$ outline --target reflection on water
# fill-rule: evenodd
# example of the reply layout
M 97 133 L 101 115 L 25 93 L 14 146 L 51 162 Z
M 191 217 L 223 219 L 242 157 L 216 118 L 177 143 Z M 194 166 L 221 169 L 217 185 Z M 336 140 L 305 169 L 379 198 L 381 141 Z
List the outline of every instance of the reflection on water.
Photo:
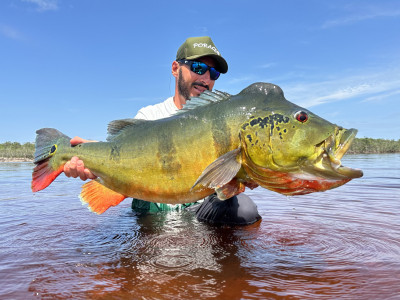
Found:
M 150 299 L 189 298 L 249 299 L 272 298 L 305 299 L 309 298 L 394 299 L 400 296 L 400 154 L 386 155 L 356 155 L 347 157 L 345 164 L 363 169 L 365 176 L 332 191 L 288 198 L 262 189 L 247 192 L 257 204 L 263 221 L 250 226 L 234 228 L 208 226 L 197 221 L 190 212 L 166 212 L 149 215 L 139 215 L 131 211 L 129 199 L 100 216 L 89 212 L 78 200 L 81 182 L 61 176 L 47 189 L 34 195 L 30 191 L 31 163 L 0 163 L 0 298 L 12 299 L 41 298 Z

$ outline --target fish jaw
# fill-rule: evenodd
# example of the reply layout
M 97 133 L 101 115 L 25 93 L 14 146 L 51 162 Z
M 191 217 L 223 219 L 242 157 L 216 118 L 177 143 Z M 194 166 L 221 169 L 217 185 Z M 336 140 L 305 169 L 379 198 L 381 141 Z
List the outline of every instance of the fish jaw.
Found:
M 257 184 L 262 187 L 281 194 L 289 196 L 307 194 L 317 192 L 321 192 L 341 186 L 351 180 L 351 178 L 333 179 L 327 179 L 323 177 L 303 172 L 300 170 L 297 172 L 289 172 L 273 170 L 256 165 L 251 160 L 247 159 L 245 163 L 242 165 L 249 178 Z
M 285 169 L 284 167 L 272 169 L 255 164 L 246 153 L 246 145 L 244 145 L 244 151 L 242 151 L 242 165 L 247 174 L 254 182 L 263 187 L 281 194 L 288 195 L 298 195 L 307 194 L 315 192 L 321 192 L 338 187 L 348 182 L 354 178 L 358 178 L 363 176 L 362 171 L 343 166 L 340 160 L 349 148 L 356 135 L 357 130 L 353 129 L 348 130 L 337 127 L 334 134 L 331 135 L 323 141 L 315 145 L 315 153 L 311 159 L 299 161 L 298 166 Z
M 362 177 L 363 173 L 361 170 L 348 167 L 341 165 L 341 159 L 350 147 L 357 133 L 357 129 L 349 129 L 347 130 L 340 127 L 337 127 L 334 134 L 331 135 L 322 142 L 316 145 L 316 159 L 305 161 L 303 166 L 301 167 L 302 173 L 308 174 L 310 177 L 312 175 L 330 180 L 352 179 Z

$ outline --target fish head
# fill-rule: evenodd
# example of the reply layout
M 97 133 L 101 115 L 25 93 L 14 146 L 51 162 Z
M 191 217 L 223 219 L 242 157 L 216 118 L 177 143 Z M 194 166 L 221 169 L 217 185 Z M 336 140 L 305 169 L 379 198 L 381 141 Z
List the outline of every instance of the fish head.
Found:
M 314 114 L 310 111 L 286 100 L 281 89 L 275 85 L 259 84 L 264 88 L 257 87 L 256 94 L 263 94 L 263 99 L 258 101 L 258 109 L 254 109 L 246 122 L 241 126 L 240 135 L 243 165 L 248 174 L 260 185 L 272 189 L 276 188 L 284 194 L 303 194 L 316 191 L 321 191 L 339 186 L 354 178 L 362 177 L 362 171 L 343 166 L 340 161 L 349 148 L 357 133 L 357 129 L 345 129 L 326 120 Z M 285 181 L 287 184 L 275 185 L 274 181 L 281 183 Z M 298 189 L 294 187 L 297 183 Z

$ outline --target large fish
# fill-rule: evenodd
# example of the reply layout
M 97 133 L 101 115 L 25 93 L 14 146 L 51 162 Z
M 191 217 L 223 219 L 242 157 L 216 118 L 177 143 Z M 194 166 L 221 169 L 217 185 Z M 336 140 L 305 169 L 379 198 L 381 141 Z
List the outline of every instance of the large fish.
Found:
M 286 100 L 281 89 L 276 85 L 256 82 L 234 96 L 221 92 L 205 92 L 198 98 L 191 99 L 178 114 L 171 117 L 154 121 L 129 119 L 113 121 L 109 125 L 107 142 L 86 143 L 71 147 L 70 138 L 55 129 L 48 128 L 37 130 L 32 189 L 34 193 L 45 188 L 63 171 L 64 164 L 74 156 L 78 156 L 98 178 L 84 184 L 80 196 L 93 212 L 100 213 L 117 204 L 128 196 L 154 202 L 167 203 L 184 203 L 193 202 L 216 192 L 221 199 L 226 199 L 244 191 L 245 187 L 254 188 L 258 186 L 286 195 L 297 195 L 328 190 L 342 185 L 354 178 L 361 177 L 363 171 L 342 166 L 340 161 L 357 133 L 355 129 L 346 130 L 321 118 L 307 110 Z

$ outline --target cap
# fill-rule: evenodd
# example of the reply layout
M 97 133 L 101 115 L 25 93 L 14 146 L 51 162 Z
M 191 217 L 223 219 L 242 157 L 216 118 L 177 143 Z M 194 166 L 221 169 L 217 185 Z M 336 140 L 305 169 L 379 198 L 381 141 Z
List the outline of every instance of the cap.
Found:
M 220 53 L 211 39 L 211 38 L 207 36 L 201 37 L 192 37 L 187 39 L 179 48 L 177 52 L 176 60 L 186 59 L 189 60 L 193 60 L 200 57 L 209 56 L 213 58 L 216 62 L 216 69 L 222 73 L 226 73 L 228 71 L 228 67 L 227 63 Z

